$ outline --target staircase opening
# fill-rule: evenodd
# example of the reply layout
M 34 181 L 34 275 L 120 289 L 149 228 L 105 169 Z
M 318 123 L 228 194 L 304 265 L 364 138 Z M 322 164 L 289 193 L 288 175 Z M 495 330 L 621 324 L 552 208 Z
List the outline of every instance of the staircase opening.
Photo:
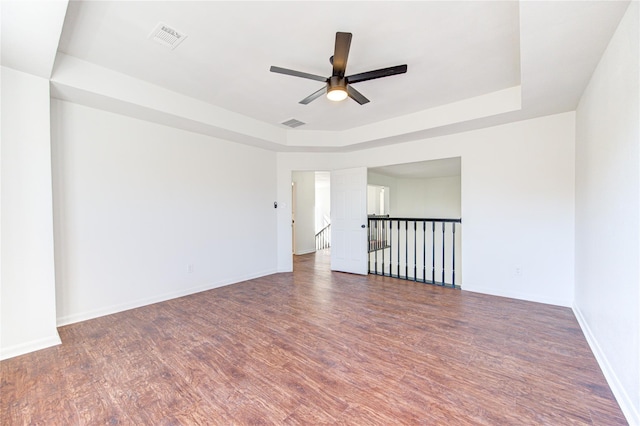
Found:
M 461 216 L 461 161 L 459 157 L 445 159 L 372 168 L 368 169 L 368 273 L 438 285 L 459 288 L 462 281 L 461 264 L 462 223 Z

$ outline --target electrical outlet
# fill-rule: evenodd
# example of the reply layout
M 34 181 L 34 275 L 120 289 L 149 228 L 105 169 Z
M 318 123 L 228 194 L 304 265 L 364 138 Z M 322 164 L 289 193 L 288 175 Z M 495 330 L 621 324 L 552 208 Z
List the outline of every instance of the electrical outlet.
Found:
M 193 273 L 194 271 L 194 265 L 192 264 L 188 264 L 188 268 L 187 269 L 189 274 Z
M 514 270 L 515 275 L 520 277 L 521 275 L 522 277 L 522 267 L 518 266 L 516 266 Z

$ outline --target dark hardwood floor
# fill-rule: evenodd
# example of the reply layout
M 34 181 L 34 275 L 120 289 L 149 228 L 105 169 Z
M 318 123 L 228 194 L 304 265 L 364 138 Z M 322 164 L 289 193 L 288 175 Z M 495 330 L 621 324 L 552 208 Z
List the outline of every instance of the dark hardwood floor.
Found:
M 353 424 L 357 425 L 442 424 L 470 425 L 581 424 L 613 425 L 626 423 L 570 309 L 464 292 L 376 276 L 367 277 L 329 272 L 327 253 L 295 257 L 295 272 L 265 277 L 60 328 L 62 345 L 0 362 L 0 413 L 3 425 L 38 424 L 66 425 L 89 424 Z

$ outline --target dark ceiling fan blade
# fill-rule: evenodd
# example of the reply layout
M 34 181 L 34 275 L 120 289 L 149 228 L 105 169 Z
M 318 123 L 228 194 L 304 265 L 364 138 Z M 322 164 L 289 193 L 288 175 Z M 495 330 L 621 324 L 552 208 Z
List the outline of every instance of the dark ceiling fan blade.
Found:
M 346 77 L 348 83 L 351 84 L 389 76 L 405 73 L 407 72 L 407 64 L 392 67 L 380 69 L 376 70 L 353 75 Z
M 308 96 L 299 102 L 301 104 L 307 105 L 308 104 L 319 97 L 326 93 L 327 87 L 325 86 Z
M 293 70 L 288 69 L 274 66 L 271 66 L 270 71 L 272 72 L 299 77 L 309 79 L 323 82 L 327 82 L 328 79 L 325 77 Z
M 349 85 L 347 85 L 347 92 L 349 96 L 359 104 L 362 105 L 367 103 L 370 102 L 367 98 L 358 91 Z
M 334 54 L 332 58 L 333 70 L 332 76 L 344 77 L 346 70 L 347 63 L 352 35 L 351 33 L 337 32 L 336 35 Z

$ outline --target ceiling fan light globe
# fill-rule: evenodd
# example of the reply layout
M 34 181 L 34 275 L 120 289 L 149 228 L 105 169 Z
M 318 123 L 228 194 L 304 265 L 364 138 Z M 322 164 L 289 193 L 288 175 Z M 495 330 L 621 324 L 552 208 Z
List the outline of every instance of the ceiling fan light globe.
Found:
M 327 98 L 332 101 L 338 102 L 339 101 L 345 100 L 348 96 L 347 91 L 340 87 L 336 87 L 336 88 L 329 89 L 327 93 Z

